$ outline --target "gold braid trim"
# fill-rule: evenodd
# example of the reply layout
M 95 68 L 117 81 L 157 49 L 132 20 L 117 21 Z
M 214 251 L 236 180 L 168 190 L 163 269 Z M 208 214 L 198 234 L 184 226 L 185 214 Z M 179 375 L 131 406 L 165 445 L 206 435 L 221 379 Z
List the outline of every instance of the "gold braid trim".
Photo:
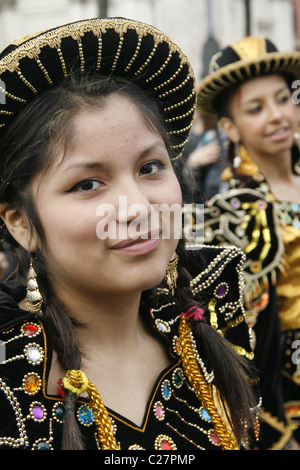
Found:
M 112 423 L 108 413 L 100 396 L 94 384 L 89 381 L 88 393 L 90 397 L 90 401 L 89 405 L 91 406 L 94 412 L 95 416 L 95 421 L 102 450 L 119 450 L 115 437 L 112 430 Z
M 98 392 L 95 385 L 89 381 L 84 373 L 80 370 L 68 370 L 63 380 L 63 384 L 65 388 L 71 391 L 79 397 L 83 392 L 87 392 L 90 400 L 89 403 L 94 413 L 94 418 L 97 429 L 98 435 L 102 450 L 120 450 L 116 442 L 112 429 L 112 423 L 110 417 Z
M 210 386 L 205 380 L 201 372 L 196 359 L 191 334 L 191 328 L 182 315 L 179 327 L 179 336 L 178 345 L 184 370 L 190 382 L 193 387 L 198 398 L 211 416 L 215 431 L 220 441 L 221 445 L 224 450 L 238 450 L 235 442 L 230 432 L 221 418 L 214 403 Z

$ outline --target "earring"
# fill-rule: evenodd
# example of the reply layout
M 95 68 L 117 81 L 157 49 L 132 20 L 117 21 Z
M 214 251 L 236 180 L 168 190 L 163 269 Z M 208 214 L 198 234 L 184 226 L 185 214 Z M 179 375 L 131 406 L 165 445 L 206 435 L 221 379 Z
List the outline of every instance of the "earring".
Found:
M 30 266 L 28 274 L 27 288 L 27 292 L 25 302 L 26 307 L 30 312 L 35 313 L 42 314 L 41 308 L 43 301 L 43 299 L 38 286 L 37 280 L 37 276 L 32 264 L 32 259 L 30 262 Z
M 239 154 L 239 143 L 236 143 L 234 144 L 235 148 L 235 156 L 233 160 L 233 166 L 236 170 L 237 169 L 240 167 L 241 162 L 241 158 Z
M 175 251 L 175 257 L 171 259 L 167 267 L 166 273 L 165 276 L 165 280 L 171 292 L 172 296 L 174 296 L 176 287 L 176 283 L 178 276 L 177 268 L 179 257 L 177 253 Z

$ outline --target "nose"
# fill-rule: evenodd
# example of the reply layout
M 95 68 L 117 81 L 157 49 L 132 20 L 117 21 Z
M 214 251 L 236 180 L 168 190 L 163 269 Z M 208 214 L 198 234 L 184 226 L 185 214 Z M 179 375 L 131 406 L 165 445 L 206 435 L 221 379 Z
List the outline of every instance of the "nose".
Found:
M 117 222 L 120 224 L 126 225 L 137 218 L 138 218 L 140 222 L 144 221 L 148 221 L 151 214 L 151 203 L 149 197 L 146 190 L 143 185 L 138 184 L 138 182 L 133 179 L 129 181 L 128 179 L 127 184 L 123 182 L 118 191 L 116 204 Z
M 283 116 L 282 108 L 277 102 L 273 102 L 273 101 L 269 103 L 269 115 L 270 121 L 277 121 L 281 120 Z

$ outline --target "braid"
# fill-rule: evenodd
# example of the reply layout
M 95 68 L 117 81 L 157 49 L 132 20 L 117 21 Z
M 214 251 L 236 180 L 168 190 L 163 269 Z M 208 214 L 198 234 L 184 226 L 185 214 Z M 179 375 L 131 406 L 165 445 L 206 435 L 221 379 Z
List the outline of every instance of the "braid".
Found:
M 189 381 L 193 387 L 198 397 L 210 415 L 217 435 L 224 450 L 233 450 L 237 449 L 231 434 L 222 420 L 214 403 L 210 387 L 202 375 L 195 356 L 195 346 L 193 343 L 190 326 L 186 321 L 185 317 L 182 315 L 180 323 L 179 330 L 178 351 L 181 355 L 182 363 Z

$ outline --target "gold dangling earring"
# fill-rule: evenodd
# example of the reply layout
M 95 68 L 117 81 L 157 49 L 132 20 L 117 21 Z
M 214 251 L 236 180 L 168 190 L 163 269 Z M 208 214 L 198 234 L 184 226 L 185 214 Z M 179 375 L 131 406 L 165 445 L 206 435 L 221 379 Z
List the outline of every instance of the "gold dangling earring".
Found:
M 175 251 L 175 257 L 171 259 L 167 267 L 166 273 L 165 276 L 165 280 L 171 292 L 172 296 L 176 295 L 175 294 L 175 290 L 177 285 L 177 281 L 178 275 L 177 268 L 179 257 L 177 253 Z
M 28 310 L 33 313 L 37 313 L 40 315 L 42 314 L 41 305 L 42 307 L 43 299 L 41 293 L 40 293 L 37 281 L 37 276 L 32 264 L 32 259 L 30 262 L 30 266 L 28 274 L 27 291 L 25 302 L 25 304 Z

